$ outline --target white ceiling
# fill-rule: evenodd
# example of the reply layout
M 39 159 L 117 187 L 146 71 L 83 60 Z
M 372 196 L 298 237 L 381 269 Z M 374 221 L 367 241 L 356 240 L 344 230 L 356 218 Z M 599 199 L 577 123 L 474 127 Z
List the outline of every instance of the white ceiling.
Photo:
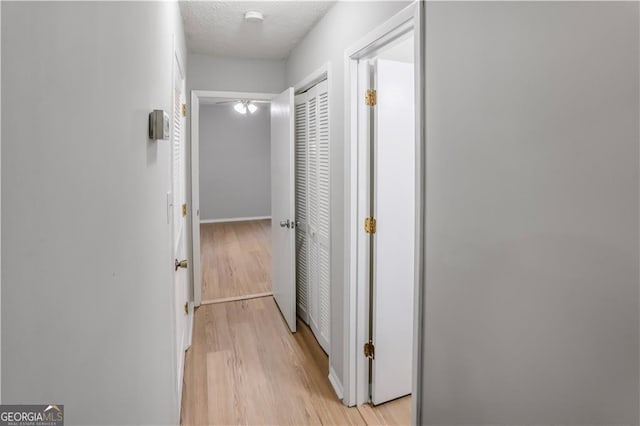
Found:
M 198 1 L 188 0 L 180 2 L 187 41 L 187 46 L 190 52 L 237 58 L 268 59 L 285 59 L 296 45 L 335 2 L 331 1 Z M 264 22 L 260 23 L 244 22 L 244 14 L 251 9 L 264 13 Z

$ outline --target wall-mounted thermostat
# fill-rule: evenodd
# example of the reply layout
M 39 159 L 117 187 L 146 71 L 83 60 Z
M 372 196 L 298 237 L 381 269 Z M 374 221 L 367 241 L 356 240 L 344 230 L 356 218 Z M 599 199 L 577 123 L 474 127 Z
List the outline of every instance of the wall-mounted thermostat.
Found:
M 170 126 L 169 115 L 163 110 L 153 110 L 149 115 L 149 138 L 152 140 L 166 140 L 170 138 Z

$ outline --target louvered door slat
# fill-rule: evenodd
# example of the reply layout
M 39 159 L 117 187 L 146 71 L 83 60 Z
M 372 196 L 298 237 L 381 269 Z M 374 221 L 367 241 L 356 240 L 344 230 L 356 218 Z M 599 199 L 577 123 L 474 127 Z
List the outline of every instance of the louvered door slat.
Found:
M 183 95 L 180 85 L 176 84 L 174 96 L 172 148 L 172 173 L 173 177 L 172 186 L 173 222 L 173 232 L 178 236 L 182 235 L 183 230 L 182 227 L 183 222 L 181 212 L 182 204 L 185 199 L 185 191 L 184 184 L 179 177 L 184 176 L 183 163 L 183 123 L 182 111 Z M 181 239 L 177 238 L 178 242 Z

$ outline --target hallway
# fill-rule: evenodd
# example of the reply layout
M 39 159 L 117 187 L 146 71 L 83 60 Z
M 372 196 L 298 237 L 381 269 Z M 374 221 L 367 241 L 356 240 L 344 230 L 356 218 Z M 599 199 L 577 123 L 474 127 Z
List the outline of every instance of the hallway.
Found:
M 327 378 L 328 358 L 322 350 L 307 326 L 298 320 L 298 331 L 295 335 L 289 332 L 271 296 L 253 299 L 202 306 L 196 310 L 193 343 L 186 355 L 185 378 L 182 406 L 182 425 L 279 424 L 324 424 L 332 425 L 355 424 L 409 424 L 411 399 L 407 397 L 376 407 L 347 408 L 337 398 Z
M 328 378 L 328 357 L 318 343 L 309 327 L 298 319 L 298 333 L 291 334 L 271 296 L 244 300 L 202 305 L 195 312 L 192 347 L 186 352 L 182 413 L 182 425 L 279 424 L 327 424 L 331 425 L 354 424 L 410 424 L 411 398 L 407 397 L 376 407 L 366 405 L 358 408 L 348 408 L 337 398 Z M 269 220 L 206 224 L 201 225 L 203 278 L 203 300 L 219 299 L 271 291 L 271 232 Z
M 168 1 L 0 1 L 0 153 L 0 403 L 0 423 L 41 417 L 65 425 L 407 424 L 430 425 L 640 425 L 640 1 Z M 391 387 L 411 379 L 411 396 L 377 406 L 345 407 L 337 395 L 352 405 Z M 405 61 L 411 55 L 413 78 L 383 72 L 384 61 Z M 228 111 L 217 120 L 200 120 L 221 105 Z M 265 128 L 252 127 L 262 108 Z M 413 193 L 413 208 L 396 199 Z M 410 224 L 414 245 L 394 247 L 408 238 Z M 400 131 L 379 125 L 388 118 Z M 412 128 L 415 141 L 402 138 Z M 405 298 L 414 297 L 411 313 Z

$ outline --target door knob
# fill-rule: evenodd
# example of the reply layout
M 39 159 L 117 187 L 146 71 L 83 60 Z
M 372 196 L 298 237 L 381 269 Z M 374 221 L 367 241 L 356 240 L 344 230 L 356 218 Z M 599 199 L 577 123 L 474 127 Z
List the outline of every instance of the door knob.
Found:
M 287 219 L 286 221 L 280 221 L 280 226 L 283 227 L 290 228 L 291 224 L 290 225 L 290 220 Z
M 175 259 L 175 271 L 176 271 L 180 268 L 187 268 L 188 264 L 188 263 L 187 259 L 182 260 L 180 261 L 177 259 Z

